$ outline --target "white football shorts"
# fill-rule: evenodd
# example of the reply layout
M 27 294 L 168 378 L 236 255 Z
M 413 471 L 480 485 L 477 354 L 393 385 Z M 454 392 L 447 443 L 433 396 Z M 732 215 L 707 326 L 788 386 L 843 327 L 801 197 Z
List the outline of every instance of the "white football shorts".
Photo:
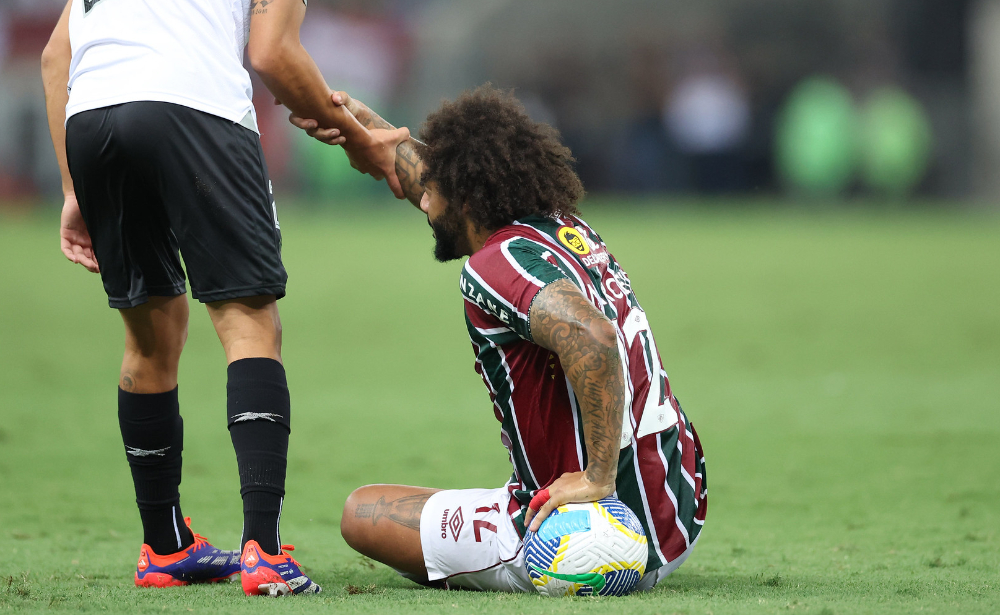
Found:
M 488 489 L 445 490 L 433 494 L 425 504 L 420 520 L 420 534 L 424 560 L 430 581 L 445 581 L 447 586 L 478 590 L 522 593 L 535 591 L 525 566 L 523 544 L 507 512 L 510 496 L 506 488 Z M 637 592 L 651 589 L 680 566 L 694 549 L 697 540 L 677 559 L 644 576 L 636 587 Z

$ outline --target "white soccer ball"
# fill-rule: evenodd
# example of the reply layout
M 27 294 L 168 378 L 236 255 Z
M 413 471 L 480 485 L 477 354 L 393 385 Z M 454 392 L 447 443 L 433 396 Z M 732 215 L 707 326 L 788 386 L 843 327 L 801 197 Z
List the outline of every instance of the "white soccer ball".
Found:
M 597 502 L 559 506 L 542 524 L 536 533 L 528 532 L 524 541 L 526 567 L 536 589 L 540 594 L 551 597 L 579 595 L 621 596 L 630 593 L 645 572 L 648 552 L 647 538 L 637 516 L 617 498 L 606 498 Z

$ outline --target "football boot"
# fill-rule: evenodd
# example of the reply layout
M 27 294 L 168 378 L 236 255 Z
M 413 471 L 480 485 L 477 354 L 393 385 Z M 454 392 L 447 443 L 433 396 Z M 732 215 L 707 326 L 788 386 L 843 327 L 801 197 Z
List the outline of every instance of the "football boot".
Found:
M 187 585 L 193 583 L 221 581 L 227 579 L 240 571 L 240 555 L 238 551 L 221 550 L 211 545 L 204 536 L 192 532 L 195 542 L 186 549 L 167 555 L 156 554 L 146 543 L 141 546 L 135 577 L 135 585 L 141 587 L 166 587 Z M 189 529 L 191 521 L 188 516 L 185 521 Z
M 320 593 L 321 588 L 302 572 L 299 563 L 285 551 L 294 551 L 293 545 L 281 545 L 282 553 L 273 556 L 266 554 L 256 541 L 250 540 L 245 545 L 240 559 L 242 588 L 247 596 L 260 595 L 278 597 L 294 594 Z

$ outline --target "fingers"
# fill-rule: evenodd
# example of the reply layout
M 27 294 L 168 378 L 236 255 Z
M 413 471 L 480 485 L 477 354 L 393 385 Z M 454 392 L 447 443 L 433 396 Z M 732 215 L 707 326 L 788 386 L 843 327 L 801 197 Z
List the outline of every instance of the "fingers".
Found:
M 533 532 L 537 532 L 541 525 L 550 514 L 554 510 L 561 504 L 557 499 L 552 498 L 545 503 L 534 517 L 530 525 L 529 530 Z
M 93 273 L 99 273 L 100 269 L 92 248 L 88 241 L 83 241 L 82 238 L 77 238 L 62 236 L 60 240 L 60 247 L 62 252 L 67 259 L 73 263 L 82 265 L 89 271 Z
M 342 145 L 346 142 L 346 138 L 341 135 L 339 130 L 335 128 L 324 129 L 319 127 L 316 120 L 302 118 L 293 114 L 289 116 L 289 122 L 296 127 L 305 131 L 309 136 L 329 145 Z
M 322 142 L 329 145 L 341 145 L 346 143 L 346 138 L 341 136 L 339 130 L 335 128 L 325 129 L 315 128 L 305 131 L 309 136 Z
M 405 127 L 401 127 L 389 132 L 391 137 L 394 142 L 394 146 L 397 146 L 401 143 L 409 139 L 410 135 L 409 129 Z
M 100 269 L 97 261 L 92 251 L 83 249 L 79 255 L 79 259 L 77 262 L 83 266 L 92 273 L 100 273 Z
M 92 250 L 79 245 L 72 246 L 73 257 L 69 260 L 81 265 L 89 271 L 93 273 L 99 273 L 99 268 L 95 257 Z
M 357 105 L 353 104 L 353 101 L 349 94 L 343 91 L 334 91 L 331 95 L 331 100 L 335 106 L 346 106 L 351 113 L 355 114 L 357 110 Z
M 69 242 L 68 242 L 64 237 L 61 241 L 61 250 L 65 257 L 72 262 L 76 263 L 77 262 L 74 254 L 73 249 Z
M 289 115 L 289 122 L 298 128 L 305 130 L 315 129 L 318 128 L 318 122 L 315 120 L 302 118 L 293 114 Z
M 531 524 L 532 520 L 550 499 L 550 493 L 549 489 L 542 489 L 534 496 L 528 506 L 525 521 L 526 526 Z
M 100 273 L 99 266 L 94 256 L 92 251 L 77 245 L 72 245 L 64 241 L 61 250 L 66 258 L 71 262 L 82 266 L 92 273 Z

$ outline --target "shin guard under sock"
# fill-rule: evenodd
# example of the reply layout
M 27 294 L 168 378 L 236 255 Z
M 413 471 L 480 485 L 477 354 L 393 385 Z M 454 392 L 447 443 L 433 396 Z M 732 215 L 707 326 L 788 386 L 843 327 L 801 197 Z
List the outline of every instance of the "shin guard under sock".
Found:
M 134 394 L 119 389 L 118 402 L 119 424 L 134 483 L 136 498 L 143 526 L 144 542 L 156 553 L 162 555 L 174 553 L 193 544 L 193 536 L 184 521 L 179 502 L 179 485 L 181 481 L 183 438 L 183 422 L 179 412 L 177 388 L 171 391 L 155 394 Z
M 232 362 L 228 367 L 227 402 L 228 425 L 237 458 L 244 509 L 244 528 L 240 548 L 249 540 L 256 540 L 267 554 L 277 555 L 280 551 L 279 523 L 283 498 L 287 459 L 288 438 L 290 431 L 290 403 L 284 368 L 277 360 L 264 358 L 249 358 Z

